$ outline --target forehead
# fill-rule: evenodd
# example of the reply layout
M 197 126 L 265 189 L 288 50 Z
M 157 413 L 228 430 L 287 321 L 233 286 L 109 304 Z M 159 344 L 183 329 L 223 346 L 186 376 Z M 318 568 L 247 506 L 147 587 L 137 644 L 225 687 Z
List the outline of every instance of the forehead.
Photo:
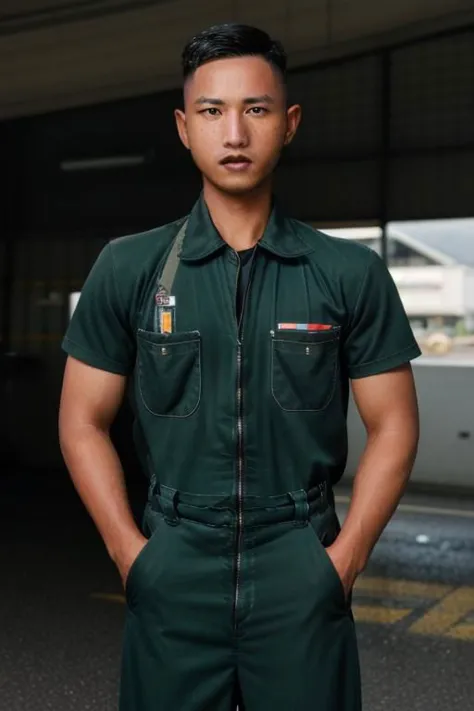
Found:
M 185 84 L 185 96 L 187 100 L 193 100 L 202 95 L 215 98 L 234 100 L 243 99 L 249 96 L 257 96 L 268 94 L 276 98 L 284 94 L 284 88 L 283 81 L 277 69 L 261 57 L 251 57 L 245 57 L 222 59 L 209 62 L 198 68 Z

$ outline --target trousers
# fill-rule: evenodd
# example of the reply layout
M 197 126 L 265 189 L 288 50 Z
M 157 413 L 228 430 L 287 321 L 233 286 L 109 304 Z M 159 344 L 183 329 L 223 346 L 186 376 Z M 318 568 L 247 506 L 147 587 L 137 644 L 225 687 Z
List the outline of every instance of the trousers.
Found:
M 234 497 L 219 497 L 179 492 L 169 487 L 159 487 L 151 502 L 148 514 L 150 538 L 132 565 L 125 587 L 126 609 L 120 684 L 120 711 L 233 711 L 238 707 L 240 711 L 361 711 L 361 685 L 356 633 L 351 607 L 337 572 L 325 549 L 337 536 L 341 528 L 332 502 L 323 486 L 309 492 L 303 490 L 270 497 L 245 497 L 238 508 Z

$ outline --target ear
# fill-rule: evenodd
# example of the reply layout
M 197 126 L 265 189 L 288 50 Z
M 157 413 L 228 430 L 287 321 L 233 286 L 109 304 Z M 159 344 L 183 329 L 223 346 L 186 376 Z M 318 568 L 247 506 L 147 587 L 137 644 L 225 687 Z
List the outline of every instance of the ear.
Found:
M 284 145 L 289 145 L 292 141 L 297 131 L 301 121 L 302 115 L 302 110 L 300 105 L 294 105 L 289 107 L 287 111 L 287 130 L 285 136 Z
M 184 146 L 189 150 L 189 144 L 186 123 L 186 119 L 185 112 L 181 110 L 176 109 L 174 113 L 175 118 L 178 132 L 180 138 Z

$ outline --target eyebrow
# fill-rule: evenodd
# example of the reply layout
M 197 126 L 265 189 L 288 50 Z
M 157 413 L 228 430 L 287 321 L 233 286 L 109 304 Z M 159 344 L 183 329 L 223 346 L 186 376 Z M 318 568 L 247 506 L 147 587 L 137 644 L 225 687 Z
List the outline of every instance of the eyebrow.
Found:
M 196 101 L 195 104 L 198 105 L 205 104 L 209 104 L 217 106 L 221 106 L 224 105 L 224 101 L 220 99 L 214 98 L 209 98 L 204 96 L 200 96 Z
M 257 104 L 261 103 L 274 104 L 275 100 L 269 95 L 268 94 L 264 94 L 264 95 L 253 97 L 249 97 L 244 100 L 244 104 Z
M 263 95 L 254 97 L 248 97 L 244 99 L 243 103 L 246 105 L 260 104 L 261 103 L 274 104 L 275 100 L 268 94 Z M 222 106 L 226 103 L 221 99 L 202 96 L 196 100 L 195 104 L 198 105 L 206 104 L 210 104 L 214 106 Z

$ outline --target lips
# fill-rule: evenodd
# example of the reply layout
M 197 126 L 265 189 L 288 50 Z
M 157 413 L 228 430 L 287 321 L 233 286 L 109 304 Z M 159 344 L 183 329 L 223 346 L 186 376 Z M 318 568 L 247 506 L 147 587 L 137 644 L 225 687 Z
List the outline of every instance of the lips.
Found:
M 239 165 L 246 164 L 250 164 L 251 160 L 247 157 L 242 155 L 238 155 L 234 156 L 227 156 L 220 161 L 221 165 L 230 165 L 234 164 Z

